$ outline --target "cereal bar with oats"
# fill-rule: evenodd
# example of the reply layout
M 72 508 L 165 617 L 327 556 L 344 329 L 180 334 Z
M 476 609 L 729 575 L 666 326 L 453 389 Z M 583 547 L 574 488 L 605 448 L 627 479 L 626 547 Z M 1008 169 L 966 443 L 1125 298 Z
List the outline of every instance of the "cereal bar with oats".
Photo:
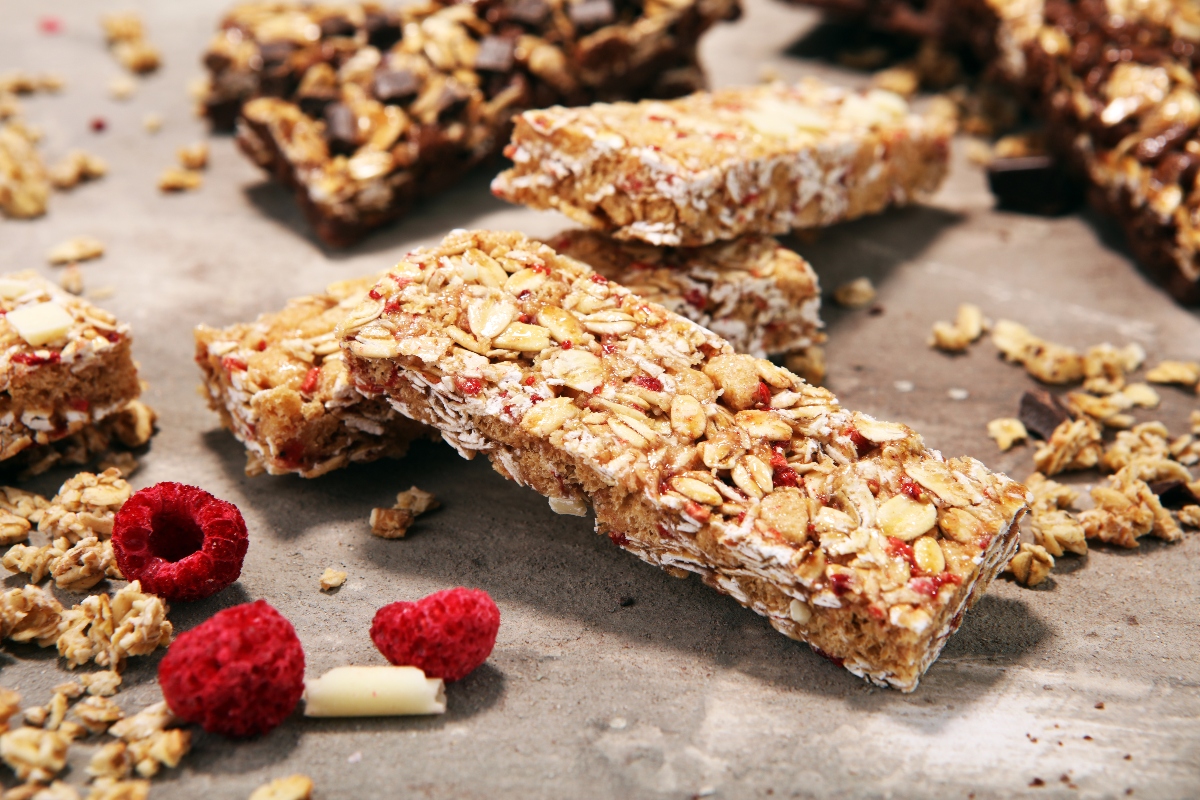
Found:
M 0 276 L 0 465 L 22 453 L 30 463 L 37 463 L 43 449 L 90 429 L 123 410 L 141 394 L 138 373 L 132 357 L 130 328 L 111 314 L 65 291 L 31 271 Z
M 602 104 L 573 109 L 558 107 L 519 114 L 511 143 L 505 151 L 515 165 L 495 178 L 491 190 L 501 198 L 537 209 L 556 209 L 582 225 L 624 239 L 669 246 L 699 246 L 752 233 L 775 234 L 857 218 L 935 191 L 947 172 L 951 124 L 942 118 L 912 114 L 902 97 L 879 89 L 856 93 L 808 79 L 794 86 L 781 84 L 694 94 L 681 100 Z
M 820 317 L 820 290 L 817 276 L 808 262 L 770 237 L 753 235 L 700 248 L 661 248 L 636 242 L 623 242 L 593 231 L 570 230 L 548 242 L 558 252 L 583 262 L 605 277 L 622 284 L 640 297 L 662 305 L 723 337 L 737 352 L 760 356 L 808 350 L 825 340 Z
M 346 318 L 337 331 L 354 383 L 367 396 L 382 397 L 407 416 L 433 426 L 466 458 L 485 452 L 499 473 L 546 496 L 556 512 L 583 515 L 592 504 L 598 532 L 646 561 L 681 576 L 690 573 L 768 618 L 773 627 L 873 682 L 910 691 L 1018 544 L 1017 522 L 1027 509 L 1026 488 L 970 458 L 945 460 L 909 428 L 843 409 L 831 394 L 764 360 L 735 353 L 727 341 L 543 245 L 514 232 L 452 232 L 439 246 L 409 253 Z
M 333 283 L 322 293 L 294 299 L 281 311 L 261 315 L 256 321 L 217 328 L 202 325 L 195 328 L 195 359 L 204 374 L 204 387 L 210 407 L 219 414 L 223 423 L 247 449 L 247 475 L 297 473 L 304 477 L 315 477 L 351 463 L 404 455 L 413 440 L 436 437 L 436 433 L 394 411 L 382 398 L 366 399 L 350 384 L 342 354 L 334 335 L 334 329 L 373 287 L 379 276 Z
M 366 399 L 346 381 L 344 362 L 331 331 L 376 283 L 379 275 L 332 284 L 325 293 L 295 299 L 282 311 L 260 316 L 256 322 L 219 329 L 203 326 L 196 328 L 196 361 L 202 368 L 209 405 L 220 414 L 223 423 L 248 449 L 247 474 L 296 472 L 311 478 L 352 462 L 402 456 L 414 438 L 436 438 L 436 433 L 403 417 L 380 398 Z M 766 236 L 691 250 L 669 250 L 623 243 L 588 231 L 567 231 L 554 239 L 557 248 L 595 268 L 599 273 L 639 289 L 641 295 L 726 335 L 737 350 L 761 354 L 806 351 L 824 340 L 819 315 L 820 294 L 816 275 L 806 261 Z
M 698 37 L 715 22 L 738 15 L 738 0 L 691 0 L 642 6 L 626 0 L 483 0 L 471 3 L 427 0 L 388 11 L 372 5 L 312 6 L 273 3 L 241 5 L 227 16 L 205 59 L 213 76 L 207 106 L 215 122 L 221 122 L 237 107 L 238 146 L 254 161 L 293 190 L 319 238 L 335 247 L 352 243 L 369 231 L 404 214 L 416 200 L 438 192 L 502 149 L 517 111 L 558 103 L 577 104 L 603 99 L 679 95 L 701 87 L 704 78 L 695 62 Z

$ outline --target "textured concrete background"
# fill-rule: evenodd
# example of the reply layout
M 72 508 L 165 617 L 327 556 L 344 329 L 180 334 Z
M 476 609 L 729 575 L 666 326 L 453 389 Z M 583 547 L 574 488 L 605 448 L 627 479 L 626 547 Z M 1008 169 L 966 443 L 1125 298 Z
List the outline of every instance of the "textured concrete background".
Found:
M 489 664 L 449 691 L 449 712 L 440 718 L 312 721 L 297 715 L 264 739 L 240 744 L 201 734 L 184 764 L 156 780 L 152 798 L 240 797 L 265 780 L 299 771 L 314 777 L 319 797 L 927 797 L 1112 797 L 1200 796 L 1199 536 L 1169 547 L 1150 540 L 1135 552 L 1096 547 L 1087 559 L 1063 558 L 1051 582 L 1031 591 L 1001 579 L 977 606 L 913 695 L 875 689 L 771 630 L 762 619 L 692 580 L 675 580 L 617 550 L 584 520 L 553 515 L 541 498 L 504 482 L 482 459 L 467 464 L 445 446 L 420 445 L 407 460 L 354 468 L 316 480 L 242 476 L 243 452 L 197 396 L 190 327 L 244 320 L 330 282 L 383 268 L 411 245 L 433 242 L 451 227 L 509 227 L 549 235 L 565 221 L 505 206 L 485 191 L 492 170 L 484 170 L 405 221 L 347 252 L 326 252 L 309 237 L 289 195 L 264 181 L 227 139 L 217 139 L 203 189 L 165 198 L 154 184 L 179 147 L 203 136 L 184 90 L 225 2 L 22 2 L 0 2 L 0 69 L 57 70 L 69 81 L 62 95 L 26 100 L 26 117 L 46 130 L 44 151 L 51 161 L 76 146 L 108 158 L 112 171 L 102 182 L 53 196 L 50 214 L 34 222 L 0 221 L 3 269 L 47 268 L 44 251 L 69 235 L 92 234 L 108 243 L 107 257 L 82 267 L 88 288 L 116 288 L 103 305 L 134 325 L 135 349 L 162 427 L 133 482 L 137 488 L 166 479 L 196 484 L 240 505 L 253 538 L 240 583 L 207 602 L 173 608 L 170 618 L 183 630 L 232 604 L 265 597 L 295 623 L 314 675 L 339 664 L 383 663 L 366 633 L 378 606 L 455 585 L 482 586 L 498 601 L 504 622 Z M 1200 357 L 1200 318 L 1173 305 L 1132 266 L 1110 226 L 1084 215 L 1048 220 L 995 213 L 981 173 L 958 153 L 950 181 L 931 204 L 839 227 L 800 249 L 815 264 L 827 289 L 865 273 L 879 285 L 882 316 L 828 309 L 830 384 L 847 406 L 911 424 L 947 454 L 968 453 L 1021 479 L 1033 469 L 1028 446 L 1001 455 L 983 430 L 990 418 L 1012 415 L 1029 379 L 982 341 L 969 355 L 951 359 L 925 347 L 929 326 L 966 300 L 1071 346 L 1138 341 L 1154 359 Z M 814 15 L 761 0 L 751 0 L 744 20 L 712 33 L 703 51 L 717 86 L 753 82 L 767 64 L 786 78 L 815 73 L 862 80 L 785 54 L 813 25 Z M 120 70 L 104 49 L 96 17 L 138 6 L 167 61 L 127 104 L 109 100 L 104 87 Z M 421 520 L 406 540 L 382 541 L 368 534 L 367 513 L 413 483 L 438 495 L 445 508 Z M 51 652 L 4 643 L 0 681 L 40 704 L 66 673 Z M 154 657 L 132 658 L 118 702 L 132 711 L 158 699 Z M 1180 430 L 1197 398 L 1166 387 L 1161 411 L 1138 413 Z M 349 571 L 349 582 L 333 596 L 318 592 L 318 576 L 331 564 Z M 36 17 L 58 13 L 67 27 L 57 38 L 37 34 Z M 91 746 L 76 745 L 67 779 L 80 785 Z M 148 110 L 165 114 L 166 128 L 150 137 L 139 124 Z M 53 493 L 62 473 L 36 480 L 34 487 Z M 107 133 L 88 132 L 94 115 L 108 119 Z M 970 390 L 966 401 L 949 400 L 951 387 Z

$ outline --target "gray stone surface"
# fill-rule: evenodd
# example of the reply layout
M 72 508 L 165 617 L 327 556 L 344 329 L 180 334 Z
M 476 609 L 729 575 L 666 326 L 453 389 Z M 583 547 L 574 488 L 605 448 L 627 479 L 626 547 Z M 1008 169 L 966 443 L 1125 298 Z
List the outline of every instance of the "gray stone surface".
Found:
M 50 159 L 80 145 L 110 160 L 113 173 L 101 182 L 54 196 L 49 215 L 33 222 L 0 221 L 0 256 L 4 270 L 45 267 L 44 251 L 69 235 L 92 234 L 108 243 L 107 257 L 83 267 L 87 287 L 116 289 L 102 304 L 133 324 L 149 400 L 161 413 L 161 431 L 133 481 L 138 488 L 165 479 L 197 484 L 240 505 L 253 539 L 240 583 L 210 601 L 172 609 L 171 619 L 184 630 L 223 607 L 262 596 L 291 618 L 314 674 L 343 663 L 383 663 L 366 633 L 377 606 L 455 585 L 482 586 L 498 601 L 504 624 L 489 664 L 449 690 L 449 712 L 441 718 L 350 721 L 293 719 L 262 740 L 238 744 L 202 734 L 182 766 L 156 780 L 152 798 L 240 797 L 268 778 L 304 771 L 316 780 L 319 797 L 909 797 L 1113 797 L 1194 797 L 1200 794 L 1199 536 L 1168 547 L 1152 541 L 1132 552 L 1097 547 L 1086 560 L 1065 557 L 1049 583 L 1033 592 L 1001 579 L 973 611 L 913 695 L 873 688 L 771 630 L 762 619 L 692 580 L 673 580 L 593 535 L 589 521 L 553 515 L 541 498 L 506 483 L 481 459 L 464 463 L 445 446 L 421 445 L 404 461 L 357 467 L 316 480 L 242 476 L 243 453 L 196 394 L 190 327 L 244 320 L 327 283 L 382 268 L 413 244 L 433 242 L 450 227 L 511 227 L 548 235 L 564 220 L 504 206 L 487 193 L 488 169 L 353 250 L 327 253 L 309 237 L 289 196 L 263 180 L 226 139 L 213 140 L 212 164 L 201 191 L 164 198 L 154 184 L 179 147 L 203 136 L 184 90 L 225 0 L 122 3 L 0 3 L 0 69 L 60 70 L 69 82 L 61 96 L 26 100 L 27 119 L 43 127 Z M 1033 469 L 1028 446 L 1000 455 L 983 430 L 989 418 L 1012 415 L 1029 378 L 999 360 L 987 341 L 953 359 L 925 347 L 929 326 L 966 300 L 1072 346 L 1137 341 L 1155 358 L 1200 356 L 1200 319 L 1174 305 L 1131 265 L 1111 227 L 1085 214 L 1050 220 L 994 213 L 981 173 L 957 153 L 951 179 L 932 204 L 838 227 L 799 249 L 814 262 L 827 289 L 864 273 L 878 284 L 883 315 L 828 310 L 830 385 L 848 406 L 911 424 L 948 454 L 968 453 L 1021 479 Z M 810 13 L 752 0 L 745 18 L 710 35 L 703 52 L 718 86 L 755 81 L 764 65 L 789 78 L 812 74 L 862 80 L 785 54 L 814 22 Z M 96 18 L 101 10 L 140 6 L 167 63 L 127 104 L 108 100 L 104 86 L 120 71 L 104 49 Z M 381 541 L 368 534 L 367 511 L 415 482 L 445 503 L 402 541 Z M 0 655 L 0 681 L 40 704 L 67 674 L 50 652 L 6 643 Z M 118 702 L 132 710 L 158 699 L 154 657 L 132 659 Z M 1197 398 L 1167 388 L 1162 411 L 1138 413 L 1180 430 Z M 347 585 L 331 596 L 317 591 L 318 575 L 331 564 L 351 573 Z M 37 35 L 36 17 L 53 10 L 67 25 L 57 38 Z M 68 781 L 81 785 L 90 745 L 74 747 Z M 155 137 L 139 123 L 149 110 L 165 114 L 167 126 Z M 66 476 L 60 473 L 33 482 L 48 493 Z M 95 136 L 86 123 L 106 117 L 109 131 Z M 949 400 L 950 388 L 967 388 L 968 400 Z

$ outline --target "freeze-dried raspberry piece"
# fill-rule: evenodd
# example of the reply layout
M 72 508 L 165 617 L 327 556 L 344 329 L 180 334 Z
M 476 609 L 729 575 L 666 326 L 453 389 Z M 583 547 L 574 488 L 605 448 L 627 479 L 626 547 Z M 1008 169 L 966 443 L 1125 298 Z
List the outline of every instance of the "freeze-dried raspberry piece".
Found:
M 419 667 L 428 677 L 441 678 L 448 682 L 461 679 L 485 662 L 494 647 L 500 622 L 500 610 L 485 591 L 459 587 L 435 593 L 415 602 L 396 602 L 380 608 L 375 615 L 371 629 L 371 636 L 378 649 L 394 665 Z
M 238 578 L 248 546 L 247 527 L 237 507 L 196 487 L 172 482 L 165 482 L 137 491 L 115 515 L 112 540 L 115 557 L 123 575 L 130 581 L 140 580 L 143 590 L 172 601 L 193 601 L 208 597 L 230 585 Z
M 290 622 L 264 600 L 225 609 L 195 628 L 178 636 L 160 663 L 158 675 L 164 698 L 173 713 L 187 721 L 199 724 L 207 731 L 235 738 L 244 738 L 263 734 L 278 726 L 293 710 L 303 693 L 304 655 L 300 642 Z

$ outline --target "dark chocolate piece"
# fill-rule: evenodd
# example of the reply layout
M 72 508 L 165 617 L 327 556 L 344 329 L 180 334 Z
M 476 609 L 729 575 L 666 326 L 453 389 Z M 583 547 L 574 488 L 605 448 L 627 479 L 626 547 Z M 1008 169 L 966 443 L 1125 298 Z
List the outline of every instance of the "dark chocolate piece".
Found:
M 332 151 L 337 152 L 352 152 L 357 145 L 358 133 L 357 119 L 352 110 L 346 105 L 342 103 L 332 103 L 325 110 L 325 118 L 326 126 L 325 133 L 326 139 Z
M 373 12 L 366 14 L 365 23 L 369 44 L 382 51 L 389 49 L 402 38 L 402 33 L 399 23 L 385 14 Z
M 354 24 L 344 17 L 330 17 L 321 21 L 320 25 L 322 38 L 343 37 L 350 37 L 354 35 L 356 31 Z
M 1004 210 L 1047 216 L 1059 216 L 1078 208 L 1083 202 L 1083 185 L 1071 176 L 1048 155 L 1038 155 L 1013 158 L 999 158 L 992 161 L 987 168 L 989 188 L 997 199 L 997 206 Z
M 400 104 L 408 101 L 417 95 L 420 89 L 420 78 L 414 73 L 407 70 L 380 70 L 375 74 L 372 89 L 376 99 L 387 104 Z
M 596 30 L 615 21 L 616 15 L 612 0 L 583 0 L 568 6 L 568 17 L 577 30 L 584 31 Z
M 481 41 L 475 64 L 476 70 L 505 73 L 511 70 L 514 62 L 515 43 L 511 38 L 495 36 L 487 36 Z
M 1073 419 L 1071 414 L 1058 397 L 1043 389 L 1035 389 L 1024 393 L 1021 397 L 1018 414 L 1018 418 L 1030 433 L 1044 440 L 1049 440 L 1053 432 L 1061 423 Z
M 505 18 L 518 23 L 533 26 L 541 25 L 550 12 L 550 6 L 543 0 L 515 0 L 504 5 Z
M 1158 496 L 1160 502 L 1164 507 L 1178 509 L 1190 504 L 1194 504 L 1200 501 L 1190 490 L 1187 484 L 1176 480 L 1168 480 L 1164 481 L 1152 482 L 1148 485 L 1152 492 Z

